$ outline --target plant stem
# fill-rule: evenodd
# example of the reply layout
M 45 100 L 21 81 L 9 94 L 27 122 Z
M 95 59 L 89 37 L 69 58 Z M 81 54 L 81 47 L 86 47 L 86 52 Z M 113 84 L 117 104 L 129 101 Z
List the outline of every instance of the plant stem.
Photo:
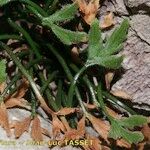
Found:
M 6 95 L 8 91 L 17 80 L 19 80 L 20 77 L 21 79 L 21 73 L 20 72 L 14 76 L 11 80 L 11 81 L 4 90 L 2 94 L 1 95 L 2 97 L 6 97 L 4 96 Z M 26 69 L 28 69 L 34 65 L 35 64 L 39 62 L 41 60 L 39 59 L 35 60 L 34 60 L 30 62 L 30 63 L 26 65 Z M 13 90 L 14 92 L 17 88 L 17 87 Z M 11 95 L 11 92 L 10 93 Z
M 22 40 L 22 39 L 19 35 L 11 34 L 13 35 L 5 34 L 4 35 L 0 35 L 0 40 L 14 39 L 17 40 Z
M 54 0 L 47 0 L 46 4 L 45 5 L 44 10 L 47 11 L 48 10 L 50 5 L 52 4 Z
M 70 81 L 71 83 L 73 81 L 73 77 L 70 70 L 69 69 L 66 63 L 61 55 L 56 51 L 54 47 L 49 44 L 47 44 L 47 46 L 56 57 L 61 65 L 62 65 L 62 69 L 63 68 L 65 72 L 67 77 Z M 75 92 L 77 97 L 81 107 L 82 107 L 83 112 L 86 114 L 87 114 L 87 112 L 83 103 L 82 100 L 80 93 L 77 87 L 75 90 Z M 72 106 L 72 102 L 69 101 L 70 107 Z
M 109 101 L 112 103 L 114 103 L 114 105 L 117 105 L 124 109 L 126 111 L 133 115 L 136 115 L 137 113 L 126 105 L 124 104 L 113 96 L 107 92 L 106 91 L 102 91 L 103 94 L 107 99 Z
M 40 7 L 38 7 L 40 6 L 35 3 L 29 0 L 18 0 L 19 1 L 27 4 L 31 6 L 37 10 L 42 16 L 46 17 L 48 14 Z M 17 1 L 17 0 L 16 0 L 16 1 Z
M 34 43 L 34 42 L 26 30 L 25 30 L 20 26 L 18 25 L 10 19 L 8 19 L 9 24 L 15 29 L 22 33 L 25 38 L 31 47 L 35 54 L 37 58 L 40 58 L 41 56 L 39 52 Z
M 56 111 L 58 110 L 58 107 L 55 102 L 52 95 L 51 96 L 51 91 L 48 89 L 47 88 L 45 92 L 48 99 L 48 102 L 51 107 Z M 40 72 L 39 73 L 39 77 L 43 85 L 47 84 L 47 82 L 44 78 L 43 74 Z M 37 68 L 37 67 L 36 66 L 36 68 Z
M 89 91 L 90 91 L 93 103 L 98 107 L 100 107 L 100 105 L 97 100 L 95 92 L 92 84 L 88 78 L 87 75 L 84 75 L 83 78 L 83 80 L 86 84 L 89 89 Z M 70 66 L 76 73 L 80 71 L 79 70 L 76 65 L 72 64 L 70 64 Z
M 71 81 L 72 81 L 73 77 L 66 63 L 62 57 L 52 45 L 48 44 L 47 45 L 47 46 L 50 50 L 56 57 L 60 63 L 64 70 L 66 74 L 68 79 Z
M 81 75 L 89 66 L 87 65 L 88 66 L 83 66 L 75 76 L 73 80 L 71 82 L 70 88 L 69 89 L 68 96 L 70 104 L 72 104 L 74 93 L 73 95 L 75 88 L 76 84 L 78 80 L 78 79 Z
M 36 84 L 32 78 L 29 74 L 29 73 L 20 62 L 13 52 L 11 50 L 7 45 L 1 42 L 0 41 L 0 46 L 5 49 L 8 54 L 9 54 L 12 59 L 16 64 L 17 66 L 25 77 L 27 78 L 35 94 L 40 103 L 42 108 L 48 113 L 52 115 L 53 115 L 53 111 L 48 107 L 45 101 L 37 87 Z
M 30 11 L 31 12 L 37 16 L 41 21 L 43 17 L 34 7 L 30 6 L 26 6 Z
M 50 76 L 49 74 L 47 81 L 44 82 L 43 86 L 42 86 L 40 91 L 42 92 L 40 93 L 44 93 L 45 89 L 46 90 L 50 83 L 54 78 L 57 74 L 57 71 L 54 71 Z
M 85 71 L 85 69 L 87 68 L 83 67 L 82 68 L 75 76 L 71 83 L 68 94 L 68 97 L 70 105 L 72 105 L 73 100 L 74 92 L 76 85 L 76 83 L 81 74 Z
M 57 4 L 59 1 L 60 0 L 53 0 L 53 3 L 52 3 L 50 8 L 47 10 L 47 14 L 51 14 L 55 11 Z

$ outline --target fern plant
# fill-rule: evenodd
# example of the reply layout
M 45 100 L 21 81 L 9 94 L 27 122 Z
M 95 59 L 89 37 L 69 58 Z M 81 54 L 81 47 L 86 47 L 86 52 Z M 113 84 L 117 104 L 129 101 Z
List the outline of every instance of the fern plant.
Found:
M 0 0 L 0 5 L 4 11 L 1 18 L 7 20 L 7 25 L 11 30 L 11 35 L 5 31 L 0 36 L 0 44 L 1 50 L 6 51 L 12 61 L 14 66 L 19 69 L 19 73 L 15 72 L 15 74 L 7 77 L 9 80 L 6 79 L 6 66 L 9 69 L 4 60 L 0 60 L 0 83 L 7 82 L 7 86 L 1 94 L 1 102 L 5 102 L 5 98 L 18 90 L 17 84 L 15 84 L 18 80 L 22 81 L 22 75 L 28 80 L 32 89 L 27 94 L 32 100 L 28 100 L 31 106 L 32 111 L 31 114 L 33 118 L 38 114 L 37 110 L 40 105 L 51 117 L 56 119 L 56 112 L 66 107 L 70 108 L 79 107 L 81 108 L 80 114 L 84 116 L 89 120 L 91 120 L 91 114 L 95 117 L 95 113 L 89 111 L 85 104 L 87 99 L 89 99 L 89 103 L 95 105 L 99 114 L 109 122 L 110 126 L 110 130 L 107 138 L 112 138 L 116 140 L 121 138 L 125 140 L 130 144 L 135 143 L 135 144 L 145 139 L 140 131 L 133 131 L 134 127 L 143 125 L 147 123 L 147 118 L 141 115 L 138 115 L 136 112 L 109 93 L 109 92 L 106 88 L 103 78 L 105 75 L 105 70 L 110 69 L 119 69 L 124 57 L 117 54 L 123 47 L 123 43 L 126 38 L 129 26 L 129 22 L 125 19 L 118 28 L 117 27 L 108 39 L 104 42 L 101 35 L 101 30 L 99 26 L 99 20 L 95 19 L 92 23 L 90 27 L 87 24 L 85 31 L 83 26 L 83 32 L 79 31 L 78 28 L 73 28 L 71 22 L 76 27 L 80 24 L 78 23 L 85 24 L 82 20 L 78 21 L 77 15 L 79 7 L 77 3 L 68 4 L 59 10 L 52 9 L 49 5 L 53 5 L 49 1 L 40 5 L 40 2 L 35 2 L 28 0 Z M 84 43 L 88 44 L 86 49 L 85 47 L 84 53 L 86 53 L 86 59 L 84 59 L 78 64 L 74 63 L 71 58 L 71 52 L 70 50 L 73 45 L 78 47 Z M 110 104 L 113 107 L 125 110 L 129 115 L 129 117 L 124 117 L 120 119 L 117 119 L 111 116 L 107 109 Z M 72 111 L 68 114 L 72 117 L 66 117 L 58 116 L 63 121 L 68 122 L 73 129 L 77 126 L 78 112 Z M 24 43 L 27 47 L 27 51 L 20 51 L 16 53 L 13 50 L 13 45 L 8 45 L 6 44 L 9 39 L 17 40 L 17 41 L 21 47 Z M 49 85 L 52 82 L 56 83 L 57 91 L 53 91 Z M 13 6 L 19 8 L 10 12 L 8 8 Z M 90 72 L 93 70 L 97 72 L 98 76 Z M 96 78 L 97 84 L 93 83 L 93 78 Z M 51 8 L 51 12 L 47 8 Z M 35 77 L 37 81 L 33 81 Z M 105 135 L 99 135 L 103 137 Z

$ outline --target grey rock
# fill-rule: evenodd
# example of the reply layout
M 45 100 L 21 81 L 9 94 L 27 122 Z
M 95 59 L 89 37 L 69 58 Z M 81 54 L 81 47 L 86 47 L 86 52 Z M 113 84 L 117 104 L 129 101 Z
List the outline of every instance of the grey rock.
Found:
M 120 15 L 129 15 L 129 14 L 124 3 L 124 0 L 116 0 L 114 3 L 115 8 L 115 12 Z
M 131 18 L 131 24 L 132 28 L 136 31 L 136 33 L 142 40 L 146 42 L 150 45 L 150 16 L 146 15 L 133 15 Z
M 103 4 L 101 5 L 100 12 L 100 17 L 101 17 L 108 12 L 115 12 L 115 8 L 114 4 L 110 1 L 109 0 L 105 0 Z
M 124 1 L 127 7 L 128 6 L 130 8 L 134 7 L 138 7 L 139 5 L 146 4 L 147 5 L 150 1 L 150 0 L 124 0 Z
M 142 24 L 144 24 L 143 20 L 140 21 L 140 16 L 137 22 L 136 20 L 133 16 L 134 19 L 131 21 L 133 30 L 131 28 L 128 35 L 128 38 L 123 51 L 121 53 L 125 55 L 125 58 L 123 63 L 123 67 L 125 70 L 125 74 L 123 74 L 122 78 L 113 86 L 113 90 L 120 89 L 118 90 L 123 90 L 130 94 L 133 98 L 134 105 L 145 104 L 146 104 L 150 105 L 150 46 L 148 42 L 149 42 L 149 34 L 147 37 L 148 32 L 150 34 L 150 33 L 149 29 L 148 29 L 143 26 L 142 30 L 141 28 L 138 28 L 138 29 L 134 26 L 138 25 L 138 22 L 141 22 L 139 23 L 140 25 L 138 26 L 142 26 Z M 150 111 L 150 107 L 146 109 L 149 109 Z M 146 30 L 147 32 L 145 35 Z M 143 108 L 145 108 L 144 105 Z M 137 17 L 139 16 L 134 16 Z

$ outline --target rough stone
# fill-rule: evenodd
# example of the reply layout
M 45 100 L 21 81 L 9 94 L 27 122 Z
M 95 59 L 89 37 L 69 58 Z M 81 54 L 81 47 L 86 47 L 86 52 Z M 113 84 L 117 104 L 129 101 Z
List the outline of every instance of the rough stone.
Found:
M 124 0 L 124 1 L 126 5 L 127 6 L 131 8 L 133 7 L 137 7 L 143 4 L 147 5 L 150 1 L 150 0 Z
M 150 27 L 149 29 L 150 21 L 150 17 L 146 15 L 135 15 L 131 17 L 131 22 L 130 20 L 131 27 L 129 31 L 128 38 L 125 45 L 124 49 L 121 53 L 125 55 L 125 59 L 123 65 L 124 70 L 125 68 L 125 75 L 124 73 L 122 77 L 113 87 L 113 89 L 117 89 L 124 90 L 128 93 L 133 97 L 133 102 L 135 102 L 135 105 L 143 104 L 143 108 L 149 109 L 150 111 L 150 107 L 145 107 L 145 105 L 150 105 Z
M 124 3 L 124 0 L 116 0 L 114 5 L 115 7 L 115 12 L 119 15 L 129 15 L 129 14 Z
M 150 24 L 150 16 L 146 15 L 133 15 L 131 18 L 131 27 L 134 28 L 132 29 L 136 31 L 137 36 L 139 36 L 144 43 L 144 41 L 147 42 L 148 45 L 150 45 L 150 26 L 149 28 Z

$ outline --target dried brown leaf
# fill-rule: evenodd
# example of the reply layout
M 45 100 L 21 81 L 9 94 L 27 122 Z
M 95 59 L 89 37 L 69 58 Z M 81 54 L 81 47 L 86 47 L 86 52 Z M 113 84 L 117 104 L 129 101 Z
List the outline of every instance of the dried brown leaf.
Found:
M 127 149 L 131 148 L 131 144 L 126 141 L 123 139 L 120 139 L 116 140 L 116 145 L 120 147 L 129 148 Z
M 90 25 L 91 25 L 92 22 L 95 18 L 97 14 L 98 10 L 100 6 L 99 4 L 99 0 L 91 0 L 88 2 L 85 0 L 76 0 L 77 4 L 78 3 L 80 11 L 83 13 L 83 17 L 86 23 Z
M 0 124 L 5 130 L 7 134 L 7 136 L 11 136 L 10 128 L 8 116 L 7 110 L 4 103 L 2 102 L 0 105 Z
M 42 134 L 48 137 L 51 137 L 51 134 L 50 133 L 47 129 L 43 128 L 42 129 Z
M 77 128 L 78 129 L 70 129 L 69 131 L 65 132 L 64 138 L 68 140 L 74 140 L 79 139 L 84 137 L 85 131 L 85 116 L 83 116 L 78 123 Z
M 109 72 L 105 74 L 106 89 L 107 87 L 108 91 L 110 89 L 110 85 L 114 77 L 115 73 L 113 72 Z
M 0 93 L 4 93 L 3 92 L 6 87 L 6 83 L 4 82 L 2 83 L 0 83 Z
M 96 109 L 98 107 L 96 105 L 92 104 L 84 103 L 85 107 L 87 107 L 89 109 Z
M 108 107 L 106 107 L 106 109 L 109 115 L 113 117 L 113 118 L 120 119 L 121 116 L 113 110 Z
M 42 134 L 42 130 L 40 121 L 37 115 L 33 120 L 32 125 L 31 132 L 31 136 L 33 140 L 38 141 L 42 141 L 43 139 Z
M 138 146 L 138 150 L 147 150 L 145 148 L 146 142 L 141 142 L 143 143 L 139 143 Z
M 57 116 L 53 116 L 52 123 L 52 127 L 53 137 L 57 137 L 61 131 L 65 132 L 66 129 L 65 128 L 64 124 L 59 120 Z
M 102 146 L 102 150 L 112 150 L 107 146 Z
M 81 63 L 81 60 L 79 56 L 79 51 L 77 47 L 73 47 L 71 51 L 71 55 L 73 62 L 77 63 Z
M 19 98 L 19 99 L 23 97 L 27 91 L 29 87 L 29 85 L 28 81 L 24 79 L 23 83 L 19 86 L 19 88 L 16 93 L 14 93 L 11 97 Z
M 96 137 L 92 136 L 88 134 L 87 133 L 86 138 L 87 140 L 92 142 L 89 143 L 91 144 L 85 145 L 84 144 L 84 149 L 89 150 L 102 150 L 101 141 Z
M 114 26 L 114 19 L 113 18 L 114 16 L 112 12 L 110 12 L 110 13 L 105 16 L 104 15 L 104 20 L 103 21 L 100 25 L 101 28 L 104 29 L 112 26 L 113 24 Z
M 31 121 L 31 117 L 28 117 L 24 119 L 24 120 L 16 122 L 14 126 L 15 129 L 14 130 L 15 138 L 19 138 L 25 131 L 28 132 Z
M 116 91 L 111 91 L 111 92 L 114 96 L 122 98 L 122 99 L 131 100 L 132 98 L 129 94 L 124 91 L 120 90 L 114 90 Z
M 84 136 L 83 135 L 83 134 L 79 132 L 77 131 L 79 130 L 73 129 L 70 130 L 66 132 L 65 133 L 64 137 L 66 138 L 64 139 L 71 140 L 79 139 Z
M 85 133 L 85 116 L 83 116 L 78 123 L 77 128 L 78 131 L 83 133 L 84 135 Z
M 148 124 L 146 125 L 144 125 L 141 131 L 142 131 L 143 134 L 146 140 L 148 140 L 150 143 L 150 128 Z
M 22 99 L 15 98 L 11 98 L 9 99 L 5 102 L 6 108 L 12 108 L 17 106 L 18 107 L 19 107 L 27 108 L 27 101 L 25 99 L 21 98 Z
M 68 115 L 73 113 L 78 109 L 74 108 L 69 108 L 65 107 L 63 108 L 54 114 L 59 115 L 64 115 L 62 116 Z
M 106 123 L 106 122 L 91 115 L 88 115 L 88 118 L 91 123 L 92 123 L 93 127 L 100 135 L 107 143 L 109 143 L 108 138 L 108 133 L 110 129 L 110 125 Z

